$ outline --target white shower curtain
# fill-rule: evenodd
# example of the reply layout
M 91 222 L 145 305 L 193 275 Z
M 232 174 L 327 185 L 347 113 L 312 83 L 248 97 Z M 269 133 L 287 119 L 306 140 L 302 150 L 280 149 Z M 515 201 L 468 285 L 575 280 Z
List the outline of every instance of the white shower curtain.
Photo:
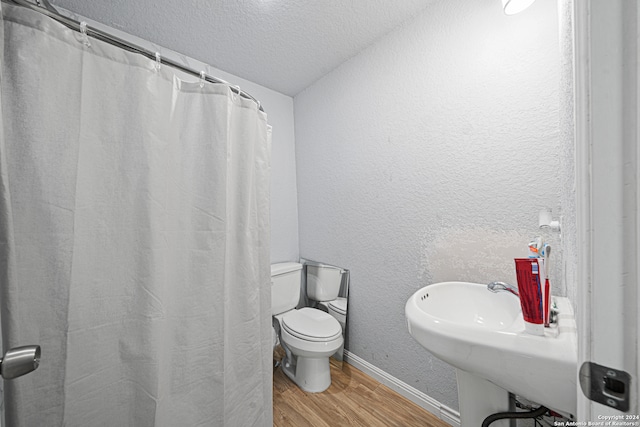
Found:
M 0 157 L 0 309 L 4 350 L 17 345 L 41 344 L 42 362 L 37 371 L 4 384 L 7 426 L 119 426 L 272 426 L 272 397 L 269 232 L 270 127 L 254 102 L 234 95 L 226 85 L 182 81 L 169 66 L 157 69 L 153 61 L 81 35 L 35 12 L 3 3 Z

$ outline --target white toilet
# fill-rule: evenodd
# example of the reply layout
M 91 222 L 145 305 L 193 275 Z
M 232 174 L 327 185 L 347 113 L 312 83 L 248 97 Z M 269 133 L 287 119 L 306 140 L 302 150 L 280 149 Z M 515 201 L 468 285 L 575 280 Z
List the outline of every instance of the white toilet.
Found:
M 337 297 L 336 299 L 328 302 L 326 302 L 328 313 L 334 317 L 340 323 L 344 334 L 346 324 L 347 308 L 347 298 Z
M 340 324 L 334 317 L 320 310 L 306 307 L 296 310 L 300 295 L 301 274 L 302 264 L 289 262 L 271 265 L 272 312 L 274 327 L 287 356 L 282 362 L 283 372 L 302 389 L 308 392 L 321 392 L 326 390 L 331 384 L 329 357 L 343 345 L 342 329 Z
M 338 297 L 342 280 L 342 276 L 346 270 L 334 266 L 321 264 L 307 264 L 307 274 L 306 278 L 307 294 L 308 298 L 317 302 L 328 302 L 336 300 Z
M 343 337 L 345 333 L 347 312 L 347 298 L 338 297 L 342 281 L 342 277 L 345 272 L 345 270 L 335 266 L 320 264 L 307 264 L 307 268 L 306 282 L 308 298 L 316 302 L 318 307 L 332 316 L 340 323 L 342 331 Z M 337 360 L 342 360 L 343 352 L 342 345 L 334 356 Z

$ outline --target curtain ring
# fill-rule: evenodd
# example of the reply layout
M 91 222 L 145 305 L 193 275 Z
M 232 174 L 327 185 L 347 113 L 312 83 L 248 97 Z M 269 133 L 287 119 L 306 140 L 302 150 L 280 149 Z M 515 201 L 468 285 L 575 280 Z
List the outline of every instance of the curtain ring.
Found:
M 204 88 L 206 77 L 206 73 L 203 71 L 201 71 L 200 74 L 200 88 Z
M 92 46 L 89 40 L 87 29 L 87 22 L 83 21 L 80 24 L 80 33 L 82 34 L 83 44 L 88 47 Z
M 231 90 L 234 101 L 235 100 L 237 99 L 236 95 L 239 96 L 240 96 L 242 91 L 241 90 L 240 86 L 236 85 L 231 86 L 231 87 L 237 90 L 237 94 L 232 90 Z
M 158 72 L 161 68 L 162 64 L 161 60 L 161 56 L 159 52 L 156 52 L 155 55 L 155 68 Z

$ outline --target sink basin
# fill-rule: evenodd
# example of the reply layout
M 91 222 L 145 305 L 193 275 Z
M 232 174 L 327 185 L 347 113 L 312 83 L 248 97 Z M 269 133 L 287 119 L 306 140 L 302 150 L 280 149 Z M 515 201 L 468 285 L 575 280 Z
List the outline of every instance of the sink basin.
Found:
M 557 324 L 545 329 L 545 336 L 537 336 L 526 333 L 518 296 L 505 292 L 492 293 L 484 284 L 460 282 L 444 282 L 427 286 L 414 293 L 407 302 L 405 309 L 409 332 L 417 342 L 434 355 L 459 369 L 489 382 L 507 391 L 565 414 L 576 414 L 577 330 L 571 304 L 567 298 L 553 297 L 552 303 L 559 311 Z

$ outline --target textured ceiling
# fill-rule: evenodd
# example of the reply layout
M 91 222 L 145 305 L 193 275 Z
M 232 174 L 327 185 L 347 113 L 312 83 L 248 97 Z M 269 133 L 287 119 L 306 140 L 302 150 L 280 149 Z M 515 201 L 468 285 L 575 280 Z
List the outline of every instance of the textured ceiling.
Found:
M 108 1 L 66 0 L 51 0 L 53 4 L 186 55 L 243 78 L 291 96 L 296 94 L 401 24 L 421 12 L 431 0 L 285 0 L 112 0 Z

